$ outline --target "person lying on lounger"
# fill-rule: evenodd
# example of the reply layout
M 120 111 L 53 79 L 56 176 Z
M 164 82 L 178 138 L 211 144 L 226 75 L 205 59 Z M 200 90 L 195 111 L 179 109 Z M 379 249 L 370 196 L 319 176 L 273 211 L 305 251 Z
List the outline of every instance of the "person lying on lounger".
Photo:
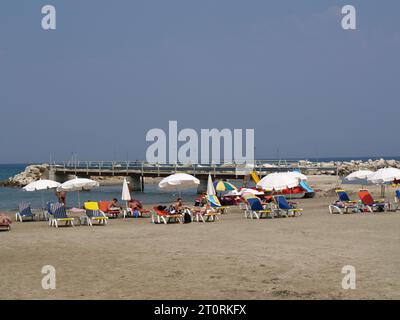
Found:
M 11 219 L 7 216 L 6 215 L 0 214 L 0 225 L 3 226 L 8 226 L 8 225 L 12 224 L 12 223 Z

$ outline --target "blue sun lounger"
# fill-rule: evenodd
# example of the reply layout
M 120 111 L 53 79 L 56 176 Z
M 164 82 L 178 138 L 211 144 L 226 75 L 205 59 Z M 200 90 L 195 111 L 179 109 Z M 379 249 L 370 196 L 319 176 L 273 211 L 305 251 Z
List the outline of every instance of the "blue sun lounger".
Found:
M 328 206 L 328 208 L 331 214 L 336 213 L 342 214 L 345 213 L 361 212 L 361 207 L 360 209 L 359 201 L 355 200 L 351 200 L 345 190 L 341 189 L 336 189 L 335 191 L 338 196 L 339 199 L 334 203 Z
M 27 218 L 25 217 L 31 218 L 32 222 L 34 219 L 35 215 L 32 211 L 29 203 L 20 203 L 19 206 L 19 211 L 17 212 L 15 217 L 16 221 L 18 221 L 23 222 L 23 218 Z
M 297 215 L 297 216 L 302 214 L 303 209 L 297 208 L 292 205 L 292 204 L 287 202 L 286 198 L 282 195 L 277 195 L 279 196 L 274 196 L 274 200 L 276 204 L 276 207 L 277 215 L 280 216 L 282 210 L 285 214 L 285 216 L 291 216 L 293 217 Z
M 66 227 L 67 226 L 74 226 L 74 218 L 70 216 L 69 218 L 64 205 L 60 203 L 54 203 L 51 207 L 52 217 L 50 221 L 49 225 L 54 226 L 58 229 L 58 222 L 65 222 Z
M 248 198 L 247 201 L 250 207 L 248 210 L 248 214 L 246 214 L 246 218 L 250 217 L 252 220 L 254 216 L 256 219 L 260 219 L 264 216 L 273 218 L 272 211 L 269 209 L 264 209 L 264 208 L 259 198 Z

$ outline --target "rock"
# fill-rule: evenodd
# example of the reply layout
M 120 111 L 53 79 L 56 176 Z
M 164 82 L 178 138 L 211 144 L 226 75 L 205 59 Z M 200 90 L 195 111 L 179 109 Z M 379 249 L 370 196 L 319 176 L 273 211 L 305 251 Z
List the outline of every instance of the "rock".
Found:
M 24 171 L 18 174 L 13 177 L 11 177 L 7 180 L 2 182 L 1 183 L 0 185 L 5 186 L 21 187 L 25 186 L 30 183 L 38 180 L 42 178 L 47 171 L 49 167 L 46 163 L 41 165 L 31 165 L 26 167 Z

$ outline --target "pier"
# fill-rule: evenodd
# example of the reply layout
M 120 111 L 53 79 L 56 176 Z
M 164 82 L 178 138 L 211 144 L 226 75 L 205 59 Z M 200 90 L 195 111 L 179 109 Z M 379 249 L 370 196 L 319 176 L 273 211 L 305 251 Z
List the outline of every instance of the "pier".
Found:
M 82 178 L 86 178 L 98 176 L 111 177 L 126 177 L 130 183 L 133 191 L 144 191 L 145 187 L 145 177 L 162 178 L 175 173 L 187 173 L 197 177 L 201 182 L 198 188 L 198 192 L 205 191 L 207 184 L 207 180 L 209 173 L 215 179 L 244 179 L 253 170 L 261 177 L 273 172 L 293 171 L 294 169 L 298 169 L 305 174 L 309 174 L 317 170 L 321 170 L 331 173 L 332 175 L 337 174 L 338 167 L 318 167 L 314 165 L 304 166 L 300 166 L 297 160 L 256 160 L 252 166 L 247 166 L 243 164 L 209 164 L 205 165 L 199 164 L 154 164 L 143 161 L 72 161 L 54 162 L 50 163 L 48 178 L 60 182 L 64 182 L 75 176 Z

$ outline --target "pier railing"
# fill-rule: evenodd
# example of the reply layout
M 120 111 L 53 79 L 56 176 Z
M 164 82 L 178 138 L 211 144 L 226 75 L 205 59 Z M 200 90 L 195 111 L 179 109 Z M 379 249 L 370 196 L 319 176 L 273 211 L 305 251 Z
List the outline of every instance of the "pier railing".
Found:
M 303 171 L 313 170 L 320 170 L 337 172 L 337 166 L 327 167 L 319 167 L 313 164 L 303 165 L 301 166 L 297 160 L 257 160 L 251 165 L 240 164 L 236 163 L 214 164 L 168 164 L 150 163 L 143 161 L 70 161 L 54 162 L 50 163 L 50 169 L 56 172 L 70 172 L 91 174 L 95 172 L 96 175 L 102 175 L 102 173 L 110 175 L 139 174 L 143 175 L 150 174 L 159 176 L 169 174 L 180 172 L 186 172 L 194 175 L 205 174 L 231 174 L 242 175 L 253 170 L 260 174 L 277 171 L 285 171 L 297 168 Z

